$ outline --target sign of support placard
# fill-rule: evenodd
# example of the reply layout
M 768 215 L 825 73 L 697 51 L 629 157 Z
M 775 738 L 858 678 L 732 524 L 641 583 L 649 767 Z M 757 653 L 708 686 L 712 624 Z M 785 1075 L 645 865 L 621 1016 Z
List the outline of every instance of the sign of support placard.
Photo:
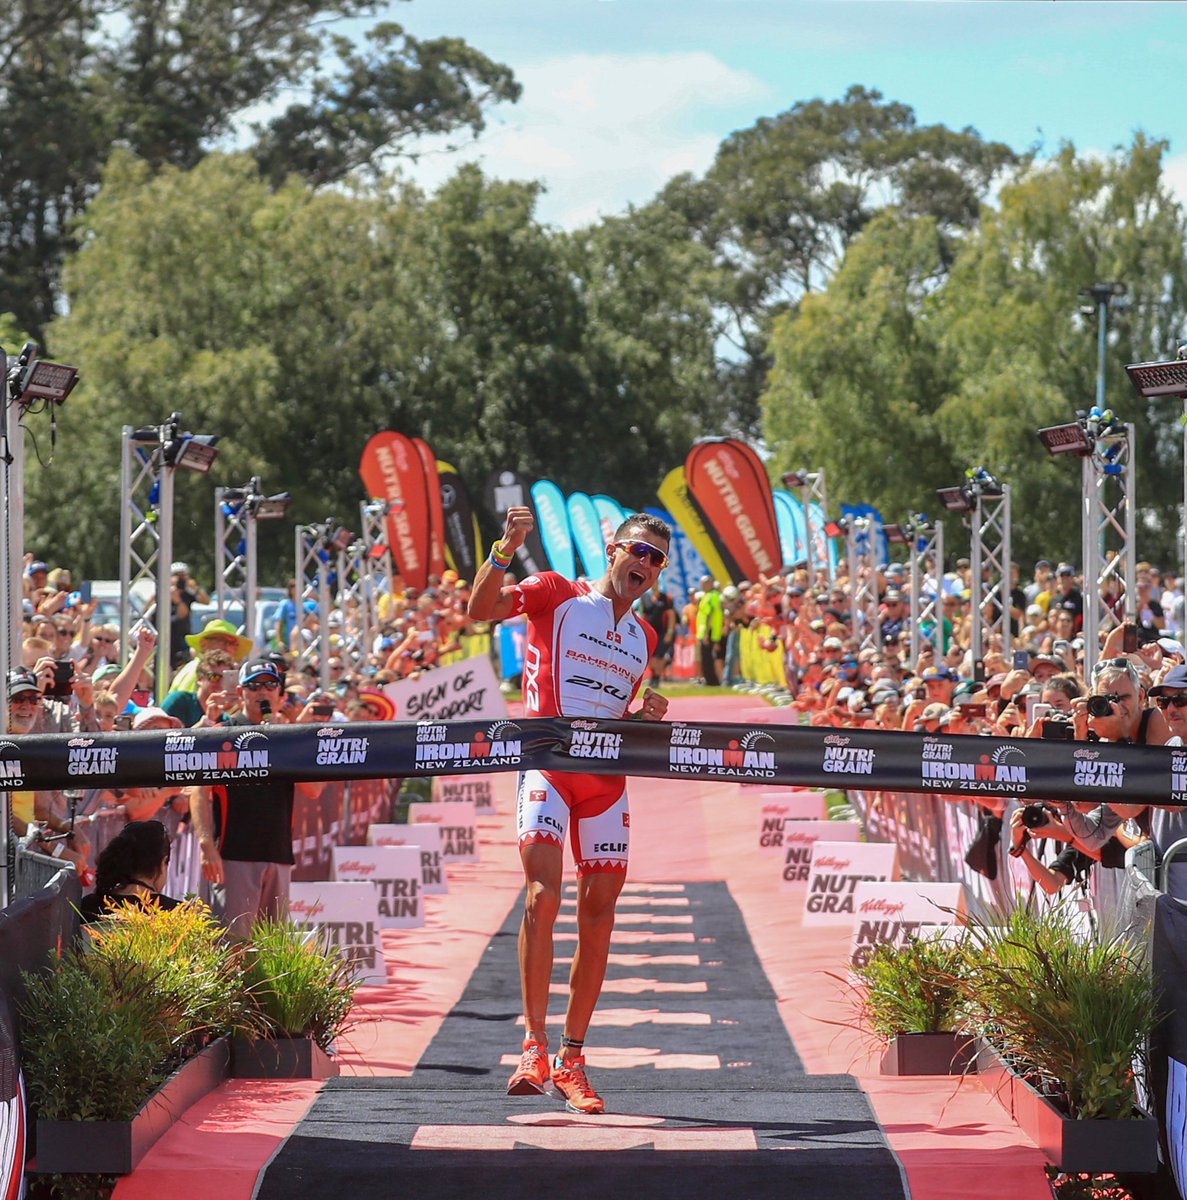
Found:
M 380 928 L 422 928 L 425 922 L 422 897 L 420 848 L 412 846 L 335 846 L 333 850 L 333 878 L 337 881 L 354 881 L 369 882 L 377 891 Z
M 861 834 L 861 825 L 857 822 L 817 820 L 803 820 L 788 823 L 784 828 L 781 839 L 782 867 L 782 890 L 800 890 L 809 880 L 814 848 L 819 842 L 858 844 Z
M 902 946 L 910 940 L 933 936 L 939 931 L 964 922 L 966 912 L 963 885 L 958 882 L 931 883 L 905 881 L 858 883 L 854 893 L 854 923 L 849 962 L 854 966 L 864 965 L 876 945 Z
M 489 657 L 484 655 L 462 660 L 427 672 L 420 676 L 385 685 L 384 692 L 395 703 L 398 717 L 402 721 L 444 721 L 507 717 L 506 700 L 500 690 Z
M 428 802 L 410 804 L 408 812 L 409 822 L 415 826 L 424 823 L 437 825 L 441 831 L 441 856 L 445 864 L 479 862 L 475 806 L 469 802 L 456 802 L 444 803 Z
M 370 883 L 311 881 L 290 884 L 289 916 L 292 922 L 302 928 L 318 930 L 330 947 L 336 948 L 345 960 L 354 964 L 357 980 L 363 984 L 387 984 L 387 973 L 381 940 L 377 890 Z
M 804 897 L 803 925 L 851 925 L 854 914 L 854 894 L 858 883 L 890 880 L 897 874 L 897 847 L 892 843 L 848 843 L 817 841 L 813 847 L 807 888 Z
M 441 831 L 439 826 L 428 824 L 414 825 L 406 824 L 377 823 L 369 825 L 367 832 L 367 844 L 377 846 L 410 846 L 419 849 L 421 865 L 422 894 L 427 895 L 447 894 L 449 890 L 447 878 L 441 856 Z

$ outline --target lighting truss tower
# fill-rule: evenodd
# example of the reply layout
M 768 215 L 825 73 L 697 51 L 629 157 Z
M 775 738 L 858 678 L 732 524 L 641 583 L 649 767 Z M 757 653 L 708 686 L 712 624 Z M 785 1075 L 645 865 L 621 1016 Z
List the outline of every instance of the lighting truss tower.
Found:
M 131 651 L 130 636 L 132 621 L 131 598 L 138 585 L 146 585 L 154 599 L 145 609 L 142 619 L 158 637 L 155 670 L 156 696 L 163 697 L 168 689 L 171 656 L 170 633 L 171 592 L 169 568 L 173 560 L 174 471 L 165 466 L 164 448 L 168 438 L 166 426 L 136 428 L 124 425 L 122 433 L 120 535 L 120 649 L 125 655 Z
M 874 550 L 874 522 L 868 517 L 850 516 L 845 523 L 847 562 L 850 592 L 851 630 L 852 636 L 861 638 L 861 649 L 876 648 L 881 644 L 879 599 L 877 585 L 877 567 Z
M 944 555 L 943 522 L 938 520 L 930 524 L 920 515 L 911 527 L 912 550 L 910 557 L 910 601 L 911 663 L 917 662 L 925 637 L 922 626 L 929 623 L 931 632 L 926 638 L 934 647 L 937 663 L 946 648 L 943 644 L 943 607 Z
M 784 474 L 783 483 L 789 490 L 794 489 L 799 492 L 804 516 L 806 537 L 808 545 L 808 569 L 811 582 L 814 587 L 819 563 L 822 557 L 830 588 L 836 579 L 828 546 L 828 539 L 823 528 L 818 528 L 813 516 L 813 505 L 817 504 L 827 520 L 827 497 L 825 473 L 823 469 L 811 472 L 805 469 Z
M 393 560 L 388 542 L 387 515 L 394 506 L 392 502 L 379 500 L 361 502 L 360 507 L 360 522 L 361 536 L 366 548 L 366 568 L 368 573 L 369 585 L 366 590 L 366 602 L 369 620 L 373 630 L 378 631 L 381 624 L 379 602 L 383 594 L 393 595 L 394 585 Z
M 971 477 L 973 495 L 971 568 L 972 572 L 972 649 L 975 662 L 982 659 L 985 642 L 995 634 L 1000 637 L 1003 654 L 1008 661 L 1012 653 L 1012 638 L 1010 620 L 1011 559 L 1011 510 L 1009 486 L 999 484 L 981 470 Z M 984 579 L 986 567 L 991 577 Z
M 255 476 L 242 488 L 215 488 L 214 520 L 215 524 L 216 601 L 218 617 L 225 620 L 237 605 L 243 614 L 243 622 L 239 630 L 241 635 L 255 639 L 256 628 L 255 613 L 258 596 L 258 534 L 253 504 L 261 495 L 261 480 Z
M 1094 438 L 1092 454 L 1082 457 L 1082 519 L 1084 598 L 1083 635 L 1086 673 L 1090 672 L 1100 655 L 1100 638 L 1121 621 L 1135 619 L 1134 600 L 1136 593 L 1135 562 L 1135 425 L 1113 422 Z M 1123 597 L 1123 616 L 1119 618 L 1102 597 L 1107 585 L 1116 582 Z
M 340 529 L 334 518 L 319 524 L 297 526 L 295 532 L 295 578 L 297 585 L 298 629 L 302 625 L 306 614 L 305 601 L 312 601 L 318 620 L 317 636 L 308 644 L 299 638 L 295 667 L 304 666 L 316 654 L 318 661 L 320 686 L 323 691 L 329 687 L 329 621 L 331 609 L 331 588 L 332 564 L 338 548 L 334 541 Z
M 366 664 L 377 626 L 373 622 L 368 598 L 371 588 L 367 542 L 362 538 L 355 538 L 349 546 L 337 548 L 337 599 L 342 615 L 342 654 L 350 666 L 356 669 Z

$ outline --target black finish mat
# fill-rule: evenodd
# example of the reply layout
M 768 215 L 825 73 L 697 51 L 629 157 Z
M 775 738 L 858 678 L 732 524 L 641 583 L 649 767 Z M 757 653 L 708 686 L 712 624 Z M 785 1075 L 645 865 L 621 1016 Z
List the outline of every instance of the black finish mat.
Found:
M 257 1191 L 258 1200 L 294 1200 L 314 1195 L 388 1196 L 409 1188 L 417 1197 L 496 1200 L 543 1187 L 559 1198 L 607 1197 L 611 1188 L 657 1200 L 726 1196 L 739 1200 L 803 1196 L 899 1200 L 905 1196 L 901 1173 L 861 1089 L 850 1076 L 807 1076 L 779 1015 L 774 995 L 725 883 L 631 886 L 620 908 L 606 984 L 586 1044 L 591 1079 L 608 1104 L 606 1115 L 571 1115 L 555 1097 L 507 1097 L 504 1089 L 522 1043 L 516 949 L 519 907 L 491 942 L 463 995 L 409 1078 L 339 1078 L 328 1082 L 307 1116 L 273 1159 Z M 557 960 L 571 957 L 575 944 L 575 909 L 570 888 L 555 931 Z M 550 1017 L 552 1040 L 558 1044 L 569 964 L 558 961 Z

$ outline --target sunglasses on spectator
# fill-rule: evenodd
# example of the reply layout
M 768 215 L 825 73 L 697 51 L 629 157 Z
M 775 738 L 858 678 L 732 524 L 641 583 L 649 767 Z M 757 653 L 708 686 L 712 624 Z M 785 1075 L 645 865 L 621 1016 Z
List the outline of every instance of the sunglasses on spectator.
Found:
M 31 693 L 25 693 L 9 698 L 8 703 L 10 707 L 17 706 L 35 706 L 40 704 L 41 698 L 39 695 Z
M 266 681 L 254 681 L 245 683 L 241 686 L 246 690 L 253 692 L 279 690 L 280 686 L 279 682 L 274 680 Z
M 1180 694 L 1176 695 L 1162 695 L 1154 699 L 1156 703 L 1162 710 L 1171 707 L 1182 709 L 1181 708 L 1187 707 L 1187 694 Z
M 613 543 L 616 547 L 624 549 L 631 555 L 644 563 L 649 563 L 661 569 L 667 566 L 669 560 L 667 554 L 658 548 L 644 541 L 625 541 Z
M 114 644 L 117 639 L 113 637 L 100 635 L 94 635 L 92 640 L 96 642 L 108 644 Z

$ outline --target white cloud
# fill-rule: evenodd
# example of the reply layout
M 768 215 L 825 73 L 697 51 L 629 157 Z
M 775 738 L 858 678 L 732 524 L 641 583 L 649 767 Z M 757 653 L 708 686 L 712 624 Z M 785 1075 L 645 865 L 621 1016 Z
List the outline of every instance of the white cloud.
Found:
M 1173 196 L 1183 205 L 1187 208 L 1187 154 L 1179 154 L 1165 158 L 1162 165 L 1163 178 Z
M 488 174 L 502 178 L 543 180 L 548 190 L 539 205 L 541 219 L 569 228 L 647 201 L 677 172 L 706 170 L 730 123 L 729 113 L 773 99 L 767 85 L 751 74 L 730 68 L 707 52 L 640 55 L 575 55 L 516 69 L 524 90 L 520 104 L 501 107 L 490 115 L 486 132 L 477 142 L 451 154 L 435 153 L 445 142 L 418 148 L 427 152 L 405 172 L 424 188 L 433 190 L 465 161 L 478 161 Z

